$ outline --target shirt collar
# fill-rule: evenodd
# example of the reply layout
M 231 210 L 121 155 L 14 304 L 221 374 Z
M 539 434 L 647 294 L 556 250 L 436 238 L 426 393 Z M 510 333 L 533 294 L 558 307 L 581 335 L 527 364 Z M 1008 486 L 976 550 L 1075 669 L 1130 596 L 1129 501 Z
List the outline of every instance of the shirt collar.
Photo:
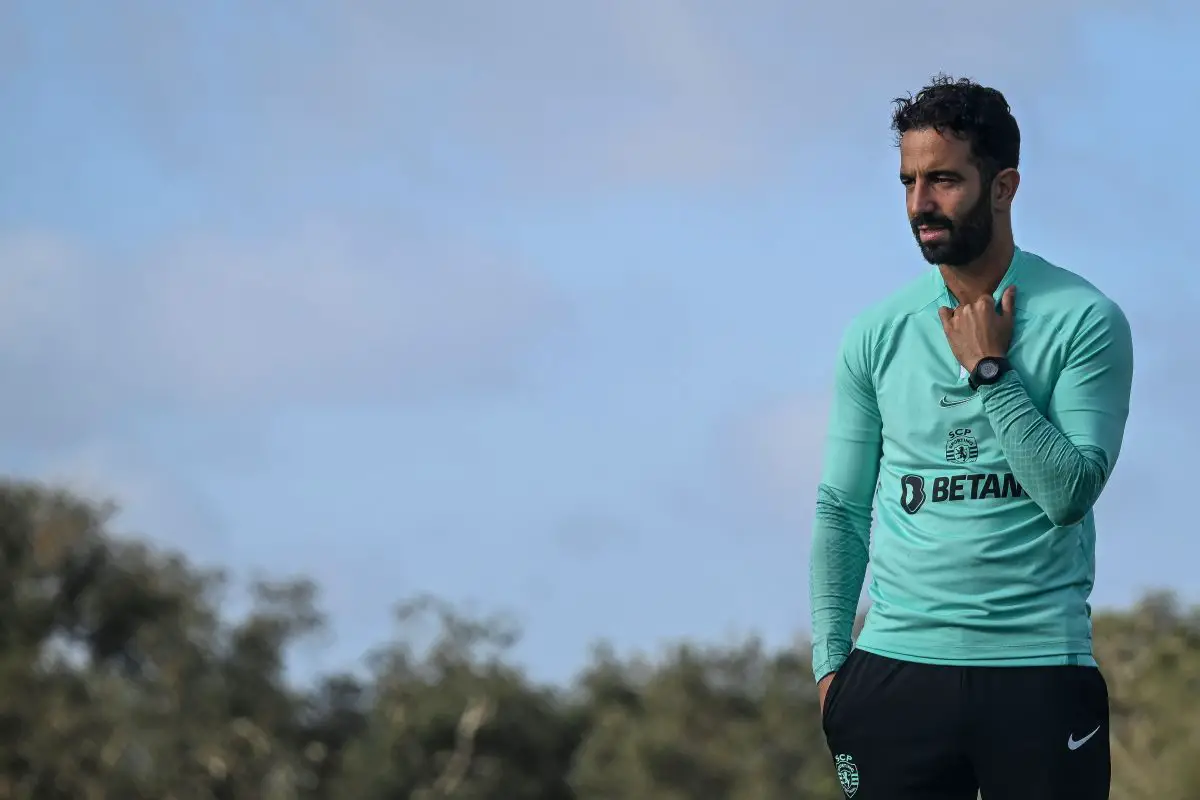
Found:
M 1001 281 L 993 293 L 993 297 L 997 305 L 999 305 L 1002 294 L 1010 285 L 1014 285 L 1027 255 L 1018 247 L 1014 247 L 1014 253 L 1009 266 Z M 957 299 L 953 297 L 946 285 L 939 267 L 935 265 L 932 270 L 932 278 L 939 292 L 941 305 L 953 308 L 958 305 Z

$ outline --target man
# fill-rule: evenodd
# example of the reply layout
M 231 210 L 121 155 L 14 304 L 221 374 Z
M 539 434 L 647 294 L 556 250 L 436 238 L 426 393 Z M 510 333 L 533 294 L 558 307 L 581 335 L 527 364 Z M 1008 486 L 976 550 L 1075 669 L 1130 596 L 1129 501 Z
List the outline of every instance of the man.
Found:
M 1001 92 L 967 81 L 940 77 L 914 97 L 897 99 L 894 117 L 908 217 L 920 251 L 933 268 L 853 321 L 843 339 L 835 368 L 835 389 L 814 528 L 810 576 L 815 669 L 824 727 L 842 786 L 853 800 L 972 800 L 979 791 L 986 800 L 1098 800 L 1109 797 L 1110 772 L 1107 687 L 1092 655 L 1089 597 L 1094 579 L 1095 527 L 1092 508 L 1117 462 L 1128 412 L 1133 366 L 1131 332 L 1121 308 L 1084 279 L 1015 246 L 1010 213 L 1019 184 L 1019 129 Z M 873 504 L 878 520 L 870 553 L 872 606 L 853 650 L 850 636 L 868 561 Z

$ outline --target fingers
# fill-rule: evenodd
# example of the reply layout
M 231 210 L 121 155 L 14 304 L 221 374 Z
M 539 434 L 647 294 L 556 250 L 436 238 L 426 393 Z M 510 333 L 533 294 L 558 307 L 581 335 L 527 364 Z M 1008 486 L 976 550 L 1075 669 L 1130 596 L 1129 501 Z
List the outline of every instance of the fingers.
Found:
M 1005 289 L 1002 295 L 1001 302 L 1001 308 L 1005 316 L 1011 316 L 1013 312 L 1016 292 L 1016 287 L 1011 285 Z
M 944 326 L 950 325 L 957 312 L 961 312 L 964 317 L 970 317 L 977 313 L 994 313 L 994 299 L 990 296 L 985 296 L 968 304 L 960 306 L 956 309 L 944 306 L 940 306 L 938 310 L 939 316 Z M 1016 286 L 1009 286 L 1003 292 L 1000 301 L 1001 314 L 1010 318 L 1013 313 L 1015 302 Z

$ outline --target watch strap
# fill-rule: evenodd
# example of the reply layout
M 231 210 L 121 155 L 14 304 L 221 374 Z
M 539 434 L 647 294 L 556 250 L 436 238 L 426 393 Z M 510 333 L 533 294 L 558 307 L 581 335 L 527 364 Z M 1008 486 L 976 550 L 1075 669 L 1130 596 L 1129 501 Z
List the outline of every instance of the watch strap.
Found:
M 977 390 L 980 386 L 993 384 L 999 381 L 1011 368 L 1009 361 L 1002 357 L 989 357 L 980 360 L 970 374 L 968 384 L 972 390 Z M 988 366 L 994 366 L 994 374 L 984 377 L 983 372 L 993 372 Z

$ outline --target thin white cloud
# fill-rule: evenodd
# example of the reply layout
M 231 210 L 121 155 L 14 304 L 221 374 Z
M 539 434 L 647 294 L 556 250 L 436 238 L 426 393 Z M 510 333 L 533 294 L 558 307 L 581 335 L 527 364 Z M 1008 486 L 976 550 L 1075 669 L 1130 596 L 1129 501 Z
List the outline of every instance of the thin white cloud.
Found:
M 807 532 L 811 522 L 816 487 L 819 481 L 825 440 L 825 425 L 828 415 L 828 397 L 823 395 L 801 393 L 746 415 L 726 431 L 726 452 L 734 485 L 753 507 L 761 509 L 792 531 Z
M 0 365 L 9 388 L 0 403 L 6 436 L 57 437 L 76 443 L 93 427 L 133 414 L 157 411 L 250 411 L 269 406 L 397 402 L 455 387 L 507 378 L 522 355 L 566 313 L 562 300 L 543 281 L 519 265 L 458 247 L 449 248 L 411 237 L 394 240 L 376 234 L 309 228 L 289 236 L 247 242 L 224 239 L 181 240 L 136 264 L 120 264 L 48 235 L 0 235 Z
M 256 171 L 278 177 L 297 164 L 336 163 L 366 149 L 381 148 L 415 166 L 449 143 L 472 147 L 511 170 L 522 182 L 723 178 L 768 175 L 800 145 L 855 131 L 886 137 L 887 100 L 944 69 L 1004 86 L 1020 106 L 1025 88 L 1044 91 L 1069 78 L 1072 94 L 1088 90 L 1089 71 L 1080 69 L 1082 14 L 1119 13 L 1166 19 L 1170 3 L 1135 4 L 1130 0 L 948 4 L 942 0 L 801 4 L 779 0 L 751 0 L 738 4 L 701 4 L 672 0 L 614 0 L 400 3 L 365 0 L 353 3 L 241 6 L 231 25 L 201 7 L 136 0 L 115 0 L 95 9 L 74 8 L 54 23 L 65 29 L 64 48 L 32 54 L 54 62 L 114 113 L 123 115 L 173 162 L 225 168 L 224 177 L 252 180 Z M 26 28 L 15 33 L 14 53 L 40 46 Z M 256 170 L 243 169 L 247 153 Z
M 140 537 L 145 537 L 173 549 L 181 549 L 209 564 L 227 562 L 234 546 L 225 535 L 223 521 L 212 505 L 172 476 L 169 470 L 135 446 L 110 439 L 98 438 L 67 453 L 44 460 L 34 471 L 42 479 L 54 486 L 67 488 L 97 503 L 113 502 L 118 509 L 111 526 L 119 532 Z
M 245 204 L 239 190 L 254 181 L 282 204 L 296 181 L 319 187 L 328 175 L 379 169 L 391 180 L 413 179 L 435 160 L 486 162 L 487 170 L 462 169 L 473 182 L 499 175 L 508 181 L 558 183 L 585 197 L 588 181 L 680 181 L 769 175 L 794 160 L 825 160 L 820 143 L 831 138 L 885 138 L 888 100 L 944 68 L 1004 87 L 1023 121 L 1029 97 L 1090 96 L 1106 76 L 1079 67 L 1082 14 L 1114 13 L 1166 17 L 1167 3 L 1134 4 L 1128 0 L 949 4 L 941 0 L 807 4 L 775 0 L 705 5 L 674 0 L 515 0 L 511 3 L 383 2 L 291 4 L 285 9 L 245 3 L 231 22 L 197 5 L 115 0 L 37 18 L 42 30 L 4 26 L 4 57 L 53 63 L 56 79 L 120 119 L 171 169 L 220 187 L 220 197 Z M 213 233 L 122 264 L 53 233 L 8 235 L 0 242 L 0 364 L 10 385 L 0 405 L 6 435 L 77 441 L 112 419 L 148 408 L 250 408 L 275 403 L 393 398 L 505 374 L 562 310 L 561 300 L 512 261 L 369 231 L 311 230 L 299 224 L 283 235 L 246 242 Z M 778 514 L 808 520 L 822 446 L 823 404 L 801 398 L 746 424 L 736 449 L 748 483 Z

